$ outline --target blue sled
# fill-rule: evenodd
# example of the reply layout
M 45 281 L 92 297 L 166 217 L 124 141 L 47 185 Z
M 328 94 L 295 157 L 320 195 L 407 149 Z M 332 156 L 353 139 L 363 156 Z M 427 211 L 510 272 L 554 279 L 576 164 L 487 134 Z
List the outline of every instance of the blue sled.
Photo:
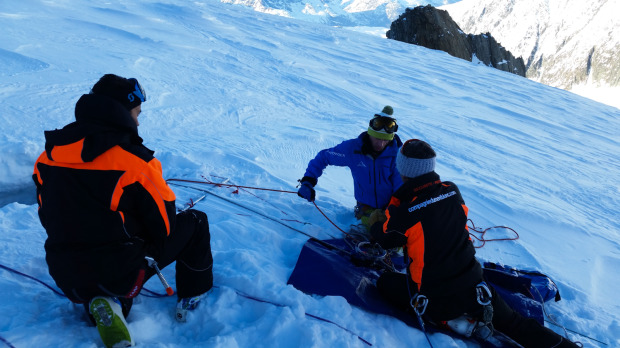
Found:
M 381 271 L 373 267 L 359 266 L 351 260 L 357 252 L 343 239 L 318 240 L 310 239 L 302 249 L 295 267 L 287 283 L 305 293 L 326 296 L 342 296 L 352 305 L 374 313 L 383 314 L 398 318 L 410 326 L 419 328 L 418 319 L 393 306 L 382 298 L 375 285 Z M 560 301 L 560 296 L 556 285 L 548 276 L 536 271 L 517 270 L 508 266 L 487 262 L 481 262 L 486 279 L 512 308 L 527 318 L 533 318 L 542 324 L 544 319 L 543 310 L 543 303 L 551 300 Z M 395 269 L 404 271 L 405 267 L 403 256 L 395 255 L 390 257 Z

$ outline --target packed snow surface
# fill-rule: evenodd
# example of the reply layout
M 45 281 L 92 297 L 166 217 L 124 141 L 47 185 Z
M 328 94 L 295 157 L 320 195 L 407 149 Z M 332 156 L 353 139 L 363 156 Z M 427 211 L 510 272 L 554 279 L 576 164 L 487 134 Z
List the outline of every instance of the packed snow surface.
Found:
M 244 7 L 212 1 L 148 0 L 102 2 L 25 0 L 0 3 L 0 192 L 0 264 L 56 287 L 47 270 L 43 245 L 47 235 L 38 220 L 31 175 L 36 158 L 44 148 L 44 132 L 72 123 L 74 103 L 106 72 L 139 79 L 149 98 L 142 108 L 140 134 L 162 163 L 165 177 L 218 182 L 285 191 L 277 192 L 193 184 L 196 189 L 173 185 L 180 210 L 191 201 L 210 218 L 216 287 L 184 325 L 172 318 L 176 299 L 139 296 L 127 321 L 139 347 L 367 347 L 362 338 L 376 347 L 427 346 L 425 334 L 391 317 L 370 313 L 349 305 L 343 298 L 310 296 L 286 284 L 307 237 L 295 229 L 322 239 L 343 234 L 311 205 L 293 192 L 309 160 L 319 151 L 366 131 L 370 117 L 385 105 L 393 105 L 403 139 L 420 138 L 430 143 L 438 153 L 437 173 L 458 184 L 477 227 L 508 226 L 520 233 L 517 241 L 489 242 L 477 252 L 483 258 L 517 267 L 540 270 L 557 281 L 563 300 L 545 306 L 554 321 L 570 330 L 567 335 L 589 347 L 620 346 L 619 302 L 620 234 L 620 160 L 620 110 L 507 73 L 454 58 L 445 53 L 340 28 L 260 13 Z M 0 268 L 0 347 L 93 347 L 102 345 L 96 329 L 87 325 L 82 309 L 30 278 Z M 353 223 L 353 183 L 347 169 L 329 167 L 318 181 L 316 202 L 325 215 L 346 232 Z M 436 347 L 463 347 L 471 344 L 439 333 L 429 335 Z M 148 291 L 164 292 L 156 277 L 145 284 Z M 487 238 L 512 236 L 507 229 L 493 229 Z M 174 288 L 174 268 L 162 271 Z M 198 190 L 209 190 L 229 200 L 206 194 Z M 548 322 L 548 326 L 562 334 L 564 330 Z M 316 320 L 307 313 L 330 321 Z

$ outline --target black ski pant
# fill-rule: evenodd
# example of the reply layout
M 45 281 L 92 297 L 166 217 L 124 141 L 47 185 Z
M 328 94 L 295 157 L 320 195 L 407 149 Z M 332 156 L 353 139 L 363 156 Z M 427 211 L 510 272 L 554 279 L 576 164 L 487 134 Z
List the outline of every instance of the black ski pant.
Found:
M 165 244 L 161 246 L 148 246 L 147 250 L 152 252 L 152 255 L 157 255 L 156 260 L 161 270 L 176 260 L 176 277 L 177 297 L 182 298 L 193 297 L 205 293 L 213 287 L 213 274 L 212 269 L 213 261 L 210 243 L 210 235 L 207 215 L 203 212 L 197 210 L 189 209 L 176 215 L 174 230 L 167 239 Z M 149 267 L 146 271 L 145 282 L 156 273 L 154 269 Z
M 509 337 L 526 348 L 546 348 L 551 347 L 566 348 L 579 347 L 572 342 L 540 324 L 534 319 L 524 317 L 512 309 L 499 295 L 492 286 L 488 286 L 492 294 L 493 317 L 492 322 L 495 329 Z M 433 322 L 447 321 L 468 313 L 472 314 L 481 311 L 482 307 L 476 301 L 475 288 L 470 291 L 465 291 L 466 296 L 457 295 L 444 299 L 430 299 L 427 309 L 427 314 Z M 407 274 L 392 272 L 384 272 L 377 281 L 377 287 L 382 296 L 390 303 L 414 315 L 410 307 L 410 298 L 417 293 L 417 286 Z M 433 300 L 440 303 L 436 303 L 431 308 Z M 454 312 L 454 308 L 458 308 L 458 313 Z
M 212 269 L 213 261 L 210 243 L 210 235 L 207 215 L 203 212 L 196 210 L 190 209 L 177 214 L 174 229 L 163 245 L 147 245 L 147 255 L 155 258 L 161 271 L 176 260 L 176 287 L 178 298 L 194 297 L 209 291 L 213 285 L 213 274 Z M 132 298 L 125 298 L 119 297 L 125 318 L 129 314 L 132 304 Z M 155 270 L 147 265 L 145 260 L 144 267 L 145 273 L 143 284 L 156 274 Z M 89 313 L 89 304 L 87 301 L 84 305 L 87 313 Z M 91 322 L 95 320 L 90 316 Z

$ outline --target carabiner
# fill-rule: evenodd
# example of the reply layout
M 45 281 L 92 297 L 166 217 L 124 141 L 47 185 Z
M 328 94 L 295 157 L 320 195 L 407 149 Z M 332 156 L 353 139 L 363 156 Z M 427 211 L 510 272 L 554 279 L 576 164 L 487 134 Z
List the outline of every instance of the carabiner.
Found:
M 486 283 L 486 282 L 483 281 L 476 286 L 477 300 L 478 303 L 483 306 L 486 306 L 491 304 L 492 296 L 491 292 L 489 288 Z
M 428 305 L 428 298 L 425 296 L 418 293 L 413 297 L 412 297 L 410 301 L 410 305 L 418 316 L 420 317 L 425 313 L 427 305 Z

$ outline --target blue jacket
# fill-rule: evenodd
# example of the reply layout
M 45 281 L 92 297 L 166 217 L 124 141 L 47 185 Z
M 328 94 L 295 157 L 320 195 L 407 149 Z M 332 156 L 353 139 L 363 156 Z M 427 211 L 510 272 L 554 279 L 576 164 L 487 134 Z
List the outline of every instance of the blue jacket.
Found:
M 372 155 L 372 147 L 367 132 L 363 132 L 357 138 L 345 141 L 334 147 L 320 151 L 308 164 L 303 180 L 309 180 L 314 186 L 324 170 L 328 165 L 349 167 L 354 181 L 354 196 L 358 203 L 362 203 L 374 208 L 385 208 L 388 204 L 392 195 L 401 185 L 402 181 L 396 167 L 396 156 L 402 143 L 399 137 L 395 134 L 394 140 L 390 142 L 384 150 L 375 159 Z

